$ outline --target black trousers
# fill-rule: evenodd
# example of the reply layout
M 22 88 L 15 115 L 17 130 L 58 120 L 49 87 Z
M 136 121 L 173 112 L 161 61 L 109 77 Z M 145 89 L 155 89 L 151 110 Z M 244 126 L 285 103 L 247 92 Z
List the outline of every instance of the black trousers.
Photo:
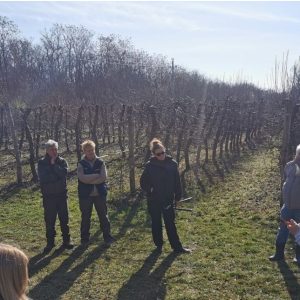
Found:
M 90 236 L 90 231 L 91 217 L 93 206 L 94 204 L 99 219 L 100 225 L 103 235 L 104 240 L 111 238 L 110 231 L 110 222 L 108 217 L 107 210 L 106 197 L 100 196 L 90 196 L 86 198 L 80 198 L 79 201 L 81 213 L 81 241 L 88 241 Z
M 46 236 L 48 244 L 54 244 L 54 240 L 56 235 L 55 225 L 56 221 L 56 217 L 58 216 L 60 223 L 61 232 L 62 232 L 63 241 L 66 242 L 70 241 L 69 227 L 68 223 L 69 223 L 68 207 L 67 200 L 67 195 L 65 194 L 59 195 L 43 196 L 44 217 L 46 229 Z
M 163 217 L 168 239 L 173 250 L 174 249 L 179 249 L 183 247 L 179 239 L 175 223 L 175 213 L 174 208 L 170 205 L 167 209 L 160 206 L 162 205 L 156 203 L 152 203 L 148 201 L 148 210 L 150 214 L 152 223 L 152 235 L 154 243 L 158 247 L 163 246 L 163 238 L 162 221 L 162 217 Z

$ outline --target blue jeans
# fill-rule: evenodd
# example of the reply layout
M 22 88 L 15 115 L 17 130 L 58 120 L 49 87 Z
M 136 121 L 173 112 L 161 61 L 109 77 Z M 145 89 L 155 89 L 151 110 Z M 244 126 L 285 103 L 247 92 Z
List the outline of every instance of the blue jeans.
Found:
M 280 216 L 281 221 L 276 240 L 276 244 L 285 244 L 287 241 L 289 235 L 289 231 L 283 220 L 286 221 L 292 219 L 294 219 L 297 223 L 300 222 L 300 209 L 290 209 L 285 206 L 285 204 L 284 204 L 281 209 Z

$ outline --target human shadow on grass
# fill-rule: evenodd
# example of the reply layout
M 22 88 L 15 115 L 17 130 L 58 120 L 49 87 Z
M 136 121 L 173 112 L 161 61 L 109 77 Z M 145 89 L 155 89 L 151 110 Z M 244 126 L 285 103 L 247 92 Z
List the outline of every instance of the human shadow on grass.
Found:
M 60 255 L 63 251 L 63 249 L 62 248 L 58 248 L 48 256 L 46 254 L 42 253 L 40 253 L 30 258 L 28 267 L 29 273 L 29 277 L 31 277 L 40 270 L 47 266 L 51 261 L 52 260 Z
M 134 274 L 131 277 L 120 289 L 117 296 L 117 300 L 124 300 L 141 299 L 145 300 L 160 299 L 165 299 L 166 293 L 166 284 L 163 279 L 165 274 L 172 264 L 178 255 L 178 254 L 171 252 L 152 273 L 151 270 L 155 264 L 160 254 L 160 253 L 154 250 L 145 260 L 143 266 Z M 181 277 L 181 274 L 177 275 Z
M 42 300 L 50 299 L 48 300 L 58 299 L 65 293 L 70 289 L 74 282 L 94 261 L 98 259 L 106 252 L 108 248 L 105 244 L 102 244 L 90 251 L 83 260 L 83 261 L 76 265 L 71 271 L 70 269 L 72 265 L 76 260 L 80 258 L 87 249 L 87 247 L 79 246 L 74 249 L 71 253 L 61 264 L 58 268 L 51 273 L 47 275 L 34 287 L 29 291 L 29 297 L 35 300 L 44 299 Z M 124 236 L 129 226 L 137 211 L 139 205 L 135 203 L 131 208 L 126 217 L 117 235 L 115 235 L 116 240 L 117 240 Z M 44 266 L 41 263 L 40 267 Z
M 287 288 L 287 290 L 290 296 L 290 299 L 295 300 L 299 300 L 300 298 L 300 285 L 299 285 L 297 277 L 295 276 L 293 272 L 290 268 L 288 264 L 284 261 L 278 261 L 277 264 L 285 282 L 285 284 Z
M 52 253 L 48 255 L 43 253 L 40 253 L 29 259 L 29 266 L 28 268 L 29 270 L 29 277 L 31 277 L 42 269 L 46 267 L 51 261 L 60 255 L 65 251 L 69 251 L 64 249 L 66 248 L 62 247 L 60 247 L 55 249 Z M 95 241 L 96 239 L 100 234 L 100 230 L 98 230 L 90 239 L 91 243 Z M 83 253 L 87 247 L 80 247 Z

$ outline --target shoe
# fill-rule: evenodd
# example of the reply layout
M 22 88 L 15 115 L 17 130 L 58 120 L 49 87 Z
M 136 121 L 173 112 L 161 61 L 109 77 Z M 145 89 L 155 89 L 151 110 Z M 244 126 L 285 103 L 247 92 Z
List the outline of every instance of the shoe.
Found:
M 74 247 L 74 246 L 70 241 L 68 242 L 64 242 L 62 245 L 63 248 L 69 250 L 73 249 Z
M 271 261 L 280 261 L 284 260 L 284 255 L 278 254 L 276 254 L 269 257 L 270 262 Z M 297 259 L 295 258 L 294 258 L 295 260 Z
M 109 246 L 117 240 L 113 237 L 111 236 L 105 239 L 105 244 Z
M 285 244 L 281 243 L 280 245 L 280 243 L 276 243 L 276 250 L 275 254 L 269 257 L 269 260 L 272 261 L 280 261 L 284 260 L 284 252 Z
M 52 250 L 55 245 L 53 244 L 47 244 L 45 248 L 43 250 L 43 254 L 47 254 Z
M 187 254 L 191 253 L 191 250 L 187 248 L 181 247 L 183 248 L 174 249 L 174 253 L 176 253 L 181 254 L 179 253 L 183 254 Z

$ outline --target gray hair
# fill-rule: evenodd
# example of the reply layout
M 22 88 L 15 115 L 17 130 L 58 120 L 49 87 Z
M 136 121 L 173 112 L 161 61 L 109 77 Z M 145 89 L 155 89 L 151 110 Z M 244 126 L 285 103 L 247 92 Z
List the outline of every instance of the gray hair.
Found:
M 296 148 L 296 156 L 300 156 L 300 143 Z
M 55 141 L 51 139 L 49 139 L 45 144 L 45 146 L 46 150 L 47 150 L 52 147 L 56 147 L 54 148 L 58 149 L 58 143 Z

